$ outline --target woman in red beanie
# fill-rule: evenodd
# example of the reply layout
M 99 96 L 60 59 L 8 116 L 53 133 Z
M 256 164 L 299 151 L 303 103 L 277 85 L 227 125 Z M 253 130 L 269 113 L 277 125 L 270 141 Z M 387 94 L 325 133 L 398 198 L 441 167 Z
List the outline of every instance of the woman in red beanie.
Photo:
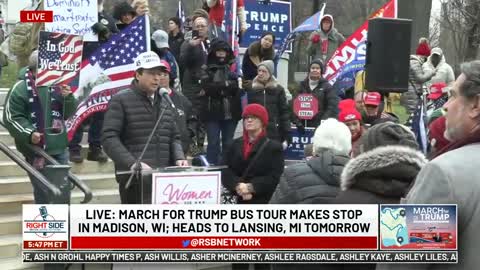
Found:
M 340 112 L 338 117 L 339 121 L 345 123 L 351 132 L 352 148 L 351 156 L 354 157 L 359 154 L 359 145 L 360 139 L 363 134 L 366 130 L 362 125 L 362 118 L 360 113 L 356 109 L 354 106 L 340 107 Z
M 227 168 L 222 170 L 222 183 L 226 189 L 237 196 L 239 204 L 268 204 L 275 190 L 284 169 L 284 160 L 282 144 L 275 140 L 268 139 L 266 135 L 266 128 L 269 121 L 269 117 L 266 108 L 259 104 L 250 104 L 245 107 L 242 114 L 243 122 L 243 137 L 235 139 L 231 146 L 224 157 Z M 238 264 L 234 264 L 232 269 L 248 269 L 248 265 Z M 256 264 L 254 269 L 270 269 L 270 265 Z
M 269 116 L 266 109 L 261 104 L 251 104 L 246 106 L 242 114 L 243 120 L 243 137 L 235 139 L 225 156 L 225 164 L 229 167 L 222 171 L 222 183 L 227 189 L 238 197 L 238 203 L 245 204 L 259 204 L 268 203 L 277 185 L 284 168 L 283 146 L 278 142 L 267 138 L 266 133 L 266 128 Z

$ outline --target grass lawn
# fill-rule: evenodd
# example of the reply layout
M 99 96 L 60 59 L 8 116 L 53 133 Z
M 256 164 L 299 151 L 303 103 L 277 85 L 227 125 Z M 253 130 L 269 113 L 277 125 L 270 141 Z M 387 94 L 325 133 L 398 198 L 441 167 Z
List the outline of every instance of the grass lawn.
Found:
M 9 61 L 9 65 L 4 67 L 3 66 L 1 70 L 0 83 L 0 88 L 10 88 L 14 85 L 17 80 L 17 66 L 15 62 Z

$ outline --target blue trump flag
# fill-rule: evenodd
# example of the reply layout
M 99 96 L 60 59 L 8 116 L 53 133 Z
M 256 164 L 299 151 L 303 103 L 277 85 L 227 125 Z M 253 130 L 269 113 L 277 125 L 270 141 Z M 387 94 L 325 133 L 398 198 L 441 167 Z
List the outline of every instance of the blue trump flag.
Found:
M 316 13 L 310 17 L 297 27 L 284 38 L 282 44 L 276 53 L 274 58 L 275 66 L 275 75 L 277 75 L 277 68 L 278 62 L 283 53 L 288 49 L 295 39 L 297 33 L 309 31 L 314 31 L 318 29 L 320 21 L 323 16 L 326 5 L 326 3 L 324 3 L 320 11 Z

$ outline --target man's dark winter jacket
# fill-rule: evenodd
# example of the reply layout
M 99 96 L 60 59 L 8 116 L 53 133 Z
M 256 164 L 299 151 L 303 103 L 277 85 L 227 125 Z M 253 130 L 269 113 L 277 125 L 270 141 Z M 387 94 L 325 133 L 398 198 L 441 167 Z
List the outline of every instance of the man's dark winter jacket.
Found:
M 325 149 L 309 160 L 305 163 L 300 163 L 288 166 L 282 176 L 275 192 L 270 202 L 272 204 L 326 204 L 331 202 L 337 195 L 340 190 L 340 175 L 349 158 L 348 156 L 336 154 L 331 150 Z
M 319 126 L 322 120 L 330 118 L 337 118 L 339 113 L 338 108 L 339 98 L 336 92 L 330 84 L 323 78 L 321 78 L 316 88 L 311 91 L 309 84 L 309 79 L 307 78 L 301 82 L 300 87 L 298 94 L 313 94 L 317 98 L 318 102 L 318 114 L 311 120 L 307 120 L 307 126 L 315 128 Z M 295 119 L 298 121 L 304 122 L 304 120 Z
M 235 60 L 233 52 L 228 43 L 220 39 L 216 39 L 211 42 L 209 51 L 206 70 L 201 82 L 201 84 L 205 92 L 206 97 L 203 101 L 201 113 L 201 119 L 205 121 L 214 121 L 231 119 L 237 121 L 241 118 L 241 112 L 240 99 L 238 93 L 238 82 L 236 74 L 230 71 L 230 66 Z M 227 52 L 227 56 L 223 62 L 220 62 L 216 56 L 216 51 L 223 50 Z
M 255 78 L 251 86 L 246 89 L 247 90 L 248 104 L 256 103 L 262 105 L 267 109 L 269 117 L 269 122 L 267 128 L 267 136 L 272 139 L 282 142 L 289 139 L 290 123 L 290 110 L 287 103 L 284 89 L 277 81 L 273 79 L 265 85 L 261 83 Z
M 180 60 L 180 48 L 184 41 L 184 34 L 181 32 L 179 32 L 175 37 L 170 31 L 169 36 L 169 47 L 175 58 L 178 63 Z
M 184 153 L 187 153 L 189 146 L 191 142 L 191 138 L 187 123 L 192 119 L 192 105 L 190 101 L 181 93 L 174 90 L 170 96 L 176 108 L 176 113 L 175 117 L 177 126 L 180 133 L 180 137 Z
M 239 200 L 239 204 L 264 204 L 268 203 L 279 181 L 281 175 L 284 169 L 284 163 L 283 150 L 281 144 L 273 140 L 269 140 L 260 155 L 252 165 L 248 171 L 244 179 L 243 183 L 252 183 L 255 192 L 252 199 L 244 202 L 240 196 Z M 224 157 L 224 163 L 228 168 L 222 170 L 222 183 L 232 194 L 236 194 L 235 189 L 244 172 L 260 149 L 262 144 L 267 140 L 266 137 L 262 138 L 255 145 L 246 161 L 243 156 L 243 137 L 234 140 Z
M 102 138 L 102 143 L 104 150 L 114 162 L 116 171 L 128 171 L 140 155 L 162 109 L 166 108 L 165 112 L 154 136 L 143 157 L 142 161 L 153 168 L 163 167 L 167 166 L 174 165 L 176 160 L 184 159 L 184 156 L 180 140 L 180 135 L 175 120 L 175 116 L 173 110 L 170 106 L 157 92 L 155 98 L 153 106 L 145 93 L 140 90 L 134 80 L 131 86 L 132 89 L 124 90 L 113 96 L 109 104 L 109 107 L 105 115 Z M 129 175 L 123 176 L 117 175 L 117 181 L 121 182 L 127 180 Z
M 396 204 L 400 203 L 401 198 L 406 196 L 412 184 L 421 168 L 428 162 L 422 153 L 414 149 L 403 146 L 383 146 L 361 154 L 349 162 L 345 167 L 342 173 L 341 182 L 341 191 L 335 200 L 335 203 L 360 204 Z
M 180 59 L 180 66 L 182 66 L 184 71 L 183 70 L 182 92 L 192 103 L 193 115 L 199 115 L 202 107 L 203 100 L 205 96 L 201 94 L 202 88 L 200 84 L 200 80 L 205 74 L 203 67 L 207 62 L 207 55 L 210 42 L 208 40 L 197 46 L 192 46 L 189 41 L 186 40 L 181 46 Z

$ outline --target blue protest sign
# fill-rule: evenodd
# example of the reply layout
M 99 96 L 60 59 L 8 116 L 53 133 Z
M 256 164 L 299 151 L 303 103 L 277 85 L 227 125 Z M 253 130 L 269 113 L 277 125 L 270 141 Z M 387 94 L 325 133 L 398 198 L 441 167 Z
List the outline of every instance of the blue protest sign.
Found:
M 291 2 L 285 2 L 272 0 L 268 3 L 264 4 L 256 0 L 244 0 L 246 17 L 248 29 L 244 34 L 239 47 L 246 48 L 254 41 L 258 41 L 263 33 L 268 31 L 274 33 L 276 37 L 275 42 L 275 48 L 278 49 L 282 44 L 282 42 L 292 30 L 291 21 Z
M 304 153 L 304 147 L 308 144 L 312 144 L 312 138 L 314 134 L 315 128 L 305 128 L 305 132 L 303 134 L 299 133 L 296 127 L 292 127 L 290 131 L 290 135 L 292 139 L 292 144 L 289 145 L 287 149 L 285 149 L 284 154 L 285 160 L 301 160 L 305 158 Z

